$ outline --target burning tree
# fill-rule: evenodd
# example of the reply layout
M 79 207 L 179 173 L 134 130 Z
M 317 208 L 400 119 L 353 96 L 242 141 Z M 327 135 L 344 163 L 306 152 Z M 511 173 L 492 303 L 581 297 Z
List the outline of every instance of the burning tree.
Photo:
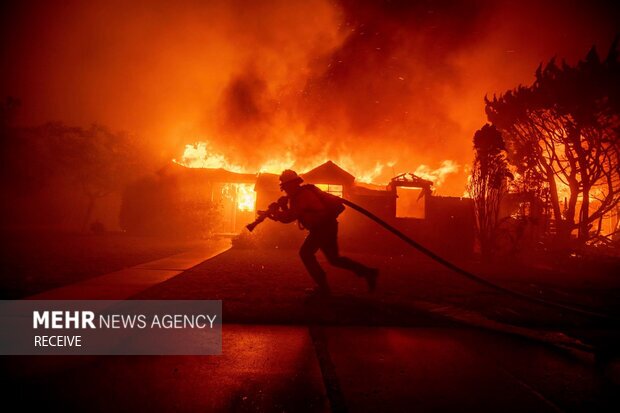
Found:
M 505 156 L 502 136 L 494 126 L 487 124 L 475 133 L 474 140 L 475 157 L 468 190 L 474 201 L 478 233 L 482 255 L 487 257 L 492 251 L 498 223 L 500 202 L 507 189 L 507 178 L 511 176 Z
M 487 118 L 503 133 L 509 160 L 521 176 L 545 186 L 549 194 L 549 202 L 557 228 L 557 237 L 564 245 L 576 229 L 578 242 L 582 244 L 599 235 L 603 216 L 614 209 L 620 199 L 619 135 L 620 131 L 620 65 L 618 59 L 617 42 L 614 42 L 606 59 L 602 62 L 593 46 L 585 59 L 572 66 L 563 62 L 559 66 L 553 58 L 543 69 L 542 65 L 537 69 L 535 82 L 530 86 L 520 86 L 490 100 L 485 97 Z

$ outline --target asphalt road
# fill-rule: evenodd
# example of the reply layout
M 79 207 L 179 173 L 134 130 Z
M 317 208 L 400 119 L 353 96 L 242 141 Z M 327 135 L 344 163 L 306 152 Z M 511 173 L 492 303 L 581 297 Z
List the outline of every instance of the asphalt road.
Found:
M 620 391 L 609 366 L 596 366 L 590 353 L 563 349 L 552 343 L 521 335 L 518 331 L 563 332 L 576 323 L 580 329 L 594 329 L 583 320 L 514 302 L 459 279 L 423 259 L 415 261 L 415 271 L 404 257 L 355 256 L 383 269 L 378 293 L 369 296 L 362 280 L 341 271 L 329 272 L 335 296 L 329 301 L 305 301 L 304 289 L 312 284 L 292 251 L 231 250 L 132 296 L 141 299 L 222 299 L 224 304 L 223 355 L 210 356 L 2 357 L 7 404 L 11 400 L 26 408 L 61 408 L 65 411 L 171 411 L 438 411 L 573 412 L 620 411 Z M 463 314 L 474 314 L 503 326 L 505 313 L 521 324 L 517 333 L 481 328 L 439 310 L 449 307 L 467 309 Z M 523 327 L 534 314 L 531 328 Z M 608 327 L 599 325 L 597 331 L 608 332 Z

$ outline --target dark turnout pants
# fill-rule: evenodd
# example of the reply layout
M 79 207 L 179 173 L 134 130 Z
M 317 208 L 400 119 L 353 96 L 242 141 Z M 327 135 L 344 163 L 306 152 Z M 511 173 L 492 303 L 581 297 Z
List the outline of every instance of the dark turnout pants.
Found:
M 301 247 L 299 253 L 304 264 L 311 276 L 320 288 L 324 289 L 328 288 L 325 272 L 317 260 L 315 254 L 320 249 L 324 254 L 330 264 L 336 267 L 343 268 L 353 272 L 358 276 L 362 276 L 372 269 L 347 257 L 339 255 L 339 251 L 337 238 L 338 230 L 338 222 L 334 220 L 320 225 L 317 227 L 309 230 L 309 233 Z

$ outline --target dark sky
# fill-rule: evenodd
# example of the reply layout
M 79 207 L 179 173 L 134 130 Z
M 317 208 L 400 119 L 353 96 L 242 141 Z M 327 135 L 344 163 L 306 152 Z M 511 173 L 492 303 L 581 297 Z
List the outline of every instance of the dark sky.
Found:
M 318 158 L 346 159 L 360 171 L 388 163 L 396 165 L 383 171 L 384 180 L 394 172 L 413 171 L 422 163 L 434 170 L 445 160 L 456 161 L 461 171 L 446 182 L 442 193 L 461 194 L 474 131 L 485 123 L 483 96 L 531 82 L 537 65 L 555 55 L 574 63 L 595 43 L 604 54 L 620 27 L 620 15 L 610 2 L 584 1 L 325 1 L 131 1 L 48 2 L 23 1 L 3 7 L 1 96 L 11 95 L 23 100 L 17 121 L 28 126 L 54 119 L 81 126 L 95 121 L 134 133 L 144 141 L 145 150 L 162 160 L 181 155 L 184 145 L 205 139 L 235 162 L 253 168 L 272 158 L 292 157 L 301 166 Z

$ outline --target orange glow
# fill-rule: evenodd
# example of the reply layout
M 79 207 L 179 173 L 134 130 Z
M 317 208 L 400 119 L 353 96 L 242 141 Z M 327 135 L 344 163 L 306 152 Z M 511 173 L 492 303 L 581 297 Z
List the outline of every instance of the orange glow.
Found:
M 280 157 L 275 156 L 265 161 L 257 168 L 243 167 L 223 154 L 214 151 L 209 142 L 202 141 L 191 145 L 186 145 L 184 152 L 180 159 L 173 159 L 174 163 L 190 168 L 221 168 L 232 172 L 253 174 L 257 172 L 279 174 L 286 169 L 296 169 L 302 173 L 309 170 L 330 160 L 328 156 L 320 155 L 310 157 L 304 156 L 303 161 L 299 161 L 289 152 Z M 373 168 L 365 168 L 359 163 L 348 156 L 335 156 L 332 160 L 338 165 L 355 176 L 357 182 L 378 185 L 386 185 L 391 177 L 404 171 L 395 169 L 397 161 L 379 162 L 375 160 Z M 459 165 L 453 160 L 443 160 L 439 168 L 435 169 L 423 164 L 418 166 L 414 173 L 419 176 L 432 182 L 435 187 L 439 187 L 445 182 L 447 175 L 459 172 Z
M 254 190 L 254 185 L 248 184 L 236 184 L 237 198 L 237 208 L 241 211 L 253 211 L 255 207 L 256 199 L 256 193 Z
M 180 160 L 173 159 L 173 162 L 189 168 L 212 168 L 216 169 L 221 168 L 232 172 L 241 173 L 254 173 L 258 172 L 279 174 L 285 169 L 292 168 L 295 162 L 289 153 L 282 159 L 270 159 L 258 168 L 258 171 L 250 168 L 245 168 L 237 164 L 232 162 L 223 154 L 214 152 L 208 142 L 198 142 L 192 145 L 186 145 L 184 152 Z
M 421 196 L 423 193 L 421 188 L 397 187 L 397 195 L 398 195 L 396 207 L 396 217 L 405 218 L 413 218 L 424 219 L 425 215 L 425 197 Z
M 186 145 L 183 155 L 179 161 L 173 159 L 174 162 L 189 168 L 220 168 L 239 173 L 244 172 L 242 167 L 231 163 L 227 159 L 224 155 L 211 152 L 207 143 L 205 142 L 199 142 L 193 145 Z
M 341 157 L 336 163 L 346 170 L 353 174 L 358 182 L 377 184 L 387 184 L 387 182 L 382 182 L 377 179 L 382 175 L 386 168 L 393 168 L 396 163 L 395 161 L 391 161 L 384 163 L 376 162 L 374 167 L 370 169 L 366 169 L 360 168 L 358 164 L 349 157 Z M 395 175 L 392 172 L 391 175 Z
M 451 160 L 444 160 L 439 168 L 433 170 L 428 166 L 423 164 L 418 167 L 414 172 L 414 174 L 424 179 L 431 181 L 435 187 L 439 187 L 445 182 L 447 175 L 458 172 L 459 168 L 458 164 Z
M 224 198 L 236 203 L 237 210 L 242 211 L 255 211 L 256 195 L 253 184 L 246 184 L 228 183 L 222 186 L 222 195 Z
M 384 184 L 399 172 L 414 172 L 423 163 L 432 171 L 448 159 L 461 166 L 471 160 L 471 136 L 486 120 L 482 98 L 531 81 L 537 65 L 555 55 L 572 63 L 594 44 L 605 51 L 618 29 L 615 15 L 598 9 L 604 2 L 583 2 L 581 6 L 559 7 L 551 2 L 490 2 L 494 7 L 476 2 L 362 2 L 321 0 L 293 1 L 228 1 L 134 2 L 93 0 L 88 2 L 70 2 L 60 8 L 52 2 L 39 2 L 35 8 L 22 1 L 7 10 L 6 29 L 14 41 L 4 43 L 5 70 L 3 96 L 17 96 L 22 102 L 16 123 L 32 126 L 58 120 L 70 125 L 86 125 L 93 122 L 133 134 L 143 147 L 151 171 L 175 155 L 183 165 L 193 158 L 179 159 L 179 142 L 182 137 L 207 136 L 213 148 L 193 146 L 194 167 L 221 167 L 231 171 L 275 172 L 290 166 L 301 172 L 330 159 L 357 177 L 358 181 Z M 445 194 L 461 194 L 467 176 L 461 169 L 444 180 L 440 174 L 433 178 Z M 200 151 L 211 152 L 215 148 L 227 158 L 200 157 Z
M 343 196 L 343 186 L 341 185 L 325 184 L 316 184 L 316 188 L 317 187 L 323 191 L 341 197 Z

